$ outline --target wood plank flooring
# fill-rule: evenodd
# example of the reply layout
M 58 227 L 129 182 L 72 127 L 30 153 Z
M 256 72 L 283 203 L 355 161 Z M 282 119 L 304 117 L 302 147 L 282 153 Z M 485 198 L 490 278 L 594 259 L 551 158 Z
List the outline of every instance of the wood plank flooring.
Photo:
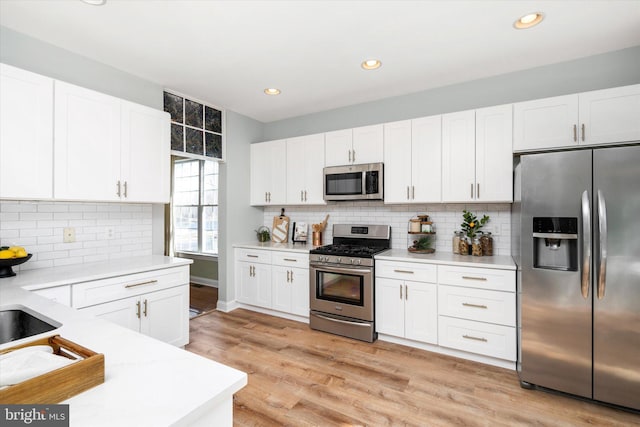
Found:
M 191 283 L 190 286 L 190 308 L 197 310 L 202 313 L 206 313 L 210 311 L 215 310 L 218 298 L 218 289 L 214 287 L 195 284 Z
M 190 321 L 191 340 L 187 350 L 247 372 L 249 376 L 248 385 L 234 396 L 234 426 L 531 426 L 640 426 L 640 415 L 550 393 L 521 389 L 515 372 L 478 363 L 380 341 L 371 344 L 310 330 L 308 325 L 245 310 L 239 309 L 229 313 L 215 311 Z

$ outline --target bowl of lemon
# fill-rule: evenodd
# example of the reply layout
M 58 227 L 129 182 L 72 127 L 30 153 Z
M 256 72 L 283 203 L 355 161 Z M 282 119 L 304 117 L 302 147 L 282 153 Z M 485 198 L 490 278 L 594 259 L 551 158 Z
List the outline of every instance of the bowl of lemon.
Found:
M 11 277 L 17 275 L 12 269 L 13 266 L 22 264 L 29 260 L 32 256 L 32 254 L 28 254 L 24 248 L 19 246 L 14 246 L 10 247 L 4 246 L 0 248 L 0 278 Z

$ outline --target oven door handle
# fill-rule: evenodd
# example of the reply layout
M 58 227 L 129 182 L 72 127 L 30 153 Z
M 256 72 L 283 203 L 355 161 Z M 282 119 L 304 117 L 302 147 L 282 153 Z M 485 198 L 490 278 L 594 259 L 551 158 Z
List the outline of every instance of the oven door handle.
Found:
M 312 313 L 314 316 L 327 320 L 340 323 L 349 325 L 354 326 L 371 327 L 370 323 L 353 322 L 347 321 L 342 320 L 331 317 L 329 317 L 316 313 Z
M 355 268 L 341 267 L 334 267 L 323 265 L 317 265 L 313 264 L 309 267 L 316 269 L 320 269 L 326 271 L 338 273 L 350 273 L 348 272 L 359 274 L 365 273 L 370 270 L 370 267 Z

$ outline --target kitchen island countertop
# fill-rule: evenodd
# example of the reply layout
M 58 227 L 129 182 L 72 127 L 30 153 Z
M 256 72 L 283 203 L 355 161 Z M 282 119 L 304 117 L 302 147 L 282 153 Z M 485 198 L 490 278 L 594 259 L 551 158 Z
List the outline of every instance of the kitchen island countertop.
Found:
M 101 263 L 19 272 L 18 276 L 8 279 L 0 279 L 0 308 L 11 308 L 25 306 L 49 318 L 62 323 L 62 327 L 50 332 L 0 345 L 0 350 L 46 336 L 59 335 L 105 356 L 105 382 L 62 402 L 70 405 L 70 425 L 75 427 L 90 426 L 173 426 L 210 425 L 215 420 L 216 425 L 232 425 L 233 408 L 232 395 L 247 384 L 247 375 L 240 371 L 74 309 L 54 302 L 24 289 L 23 285 L 34 289 L 132 273 L 189 264 L 190 260 L 152 256 L 109 263 Z M 50 282 L 45 281 L 48 269 Z

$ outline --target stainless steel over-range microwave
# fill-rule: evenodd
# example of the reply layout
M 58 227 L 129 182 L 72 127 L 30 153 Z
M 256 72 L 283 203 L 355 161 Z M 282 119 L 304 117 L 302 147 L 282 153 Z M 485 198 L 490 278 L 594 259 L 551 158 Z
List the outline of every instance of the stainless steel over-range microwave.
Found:
M 324 168 L 324 201 L 330 201 L 359 200 L 383 200 L 383 182 L 384 170 L 383 163 L 371 163 L 367 164 L 327 167 Z

